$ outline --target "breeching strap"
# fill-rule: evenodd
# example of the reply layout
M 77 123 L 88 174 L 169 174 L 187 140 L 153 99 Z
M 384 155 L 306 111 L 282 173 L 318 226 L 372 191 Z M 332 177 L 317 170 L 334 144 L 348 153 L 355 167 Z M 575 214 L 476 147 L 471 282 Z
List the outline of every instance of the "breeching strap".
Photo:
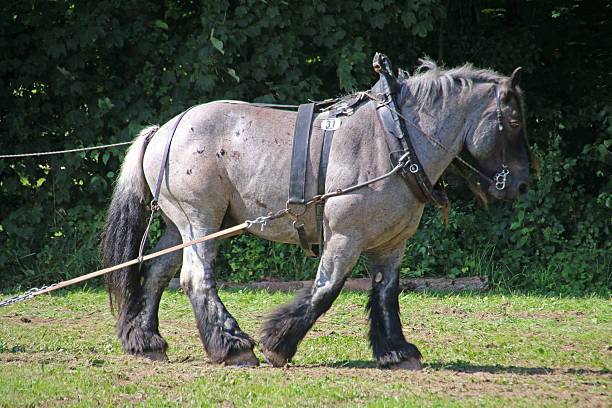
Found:
M 183 112 L 182 112 L 175 123 L 167 142 L 161 164 L 153 199 L 151 202 L 151 212 L 148 224 L 141 240 L 138 259 L 143 260 L 143 252 L 148 238 L 148 234 L 156 212 L 159 208 L 158 202 L 161 186 L 166 171 L 169 153 L 172 141 L 177 128 L 182 119 L 193 107 L 193 106 Z M 155 133 L 151 133 L 145 141 L 147 145 Z

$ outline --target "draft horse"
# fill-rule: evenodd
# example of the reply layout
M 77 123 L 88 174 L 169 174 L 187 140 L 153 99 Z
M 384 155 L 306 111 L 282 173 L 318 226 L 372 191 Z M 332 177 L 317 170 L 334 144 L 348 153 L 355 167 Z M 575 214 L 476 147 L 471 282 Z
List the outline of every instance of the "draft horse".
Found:
M 142 130 L 127 153 L 116 184 L 102 236 L 103 261 L 105 268 L 136 258 L 145 227 L 151 191 L 157 184 L 167 141 L 173 135 L 158 202 L 167 229 L 154 250 L 171 247 L 286 207 L 296 112 L 228 101 L 217 101 L 196 106 L 180 117 L 175 117 L 162 126 Z M 399 313 L 398 294 L 399 270 L 406 243 L 418 227 L 425 204 L 398 173 L 362 188 L 328 198 L 323 208 L 323 249 L 313 286 L 297 294 L 293 301 L 272 312 L 263 324 L 259 341 L 265 358 L 276 367 L 285 366 L 295 355 L 298 345 L 319 317 L 329 309 L 362 252 L 366 252 L 373 283 L 369 301 L 369 339 L 378 367 L 419 368 L 421 352 L 403 336 Z M 511 200 L 528 191 L 529 146 L 526 138 L 518 69 L 509 77 L 467 65 L 447 70 L 437 67 L 431 60 L 423 60 L 413 76 L 397 80 L 397 114 L 409 131 L 414 151 L 427 177 L 434 183 L 461 152 L 481 174 L 489 177 L 482 183 L 496 199 Z M 166 359 L 167 342 L 158 332 L 158 308 L 162 293 L 180 267 L 180 284 L 191 302 L 203 348 L 212 362 L 234 365 L 259 365 L 259 361 L 253 351 L 256 341 L 241 329 L 219 297 L 215 279 L 217 245 L 214 239 L 111 274 L 107 278 L 112 307 L 116 313 L 118 338 L 125 352 L 154 359 Z M 375 109 L 385 105 L 372 93 L 343 118 L 331 141 L 324 191 L 332 192 L 372 179 L 391 170 L 390 148 Z M 318 124 L 330 115 L 328 110 L 315 114 L 306 170 L 305 193 L 311 197 L 317 195 L 317 176 L 324 132 Z M 299 243 L 292 217 L 286 216 L 268 222 L 264 230 L 253 226 L 248 232 L 266 239 L 286 243 Z M 309 206 L 301 217 L 308 242 L 317 243 L 315 207 Z M 504 173 L 502 189 L 493 179 Z

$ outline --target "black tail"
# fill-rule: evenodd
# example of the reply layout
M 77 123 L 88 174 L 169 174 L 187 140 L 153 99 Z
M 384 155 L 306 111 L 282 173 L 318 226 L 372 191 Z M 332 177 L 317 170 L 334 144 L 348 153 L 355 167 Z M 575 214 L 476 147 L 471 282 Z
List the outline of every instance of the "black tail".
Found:
M 143 130 L 130 148 L 124 160 L 121 170 L 113 195 L 101 237 L 101 250 L 103 267 L 108 268 L 128 261 L 137 258 L 140 244 L 146 225 L 146 204 L 150 194 L 143 172 L 142 161 L 146 145 L 146 141 L 159 127 L 150 127 Z M 111 311 L 120 316 L 131 293 L 135 291 L 140 284 L 140 274 L 138 264 L 106 274 L 106 280 L 108 288 Z

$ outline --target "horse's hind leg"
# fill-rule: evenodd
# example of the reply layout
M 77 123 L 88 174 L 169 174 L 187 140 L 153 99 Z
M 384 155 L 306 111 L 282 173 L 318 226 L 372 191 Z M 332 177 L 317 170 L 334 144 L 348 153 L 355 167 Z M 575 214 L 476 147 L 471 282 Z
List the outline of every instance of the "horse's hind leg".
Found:
M 402 243 L 391 249 L 368 253 L 369 267 L 372 278 L 372 289 L 368 305 L 370 313 L 370 327 L 369 338 L 378 366 L 382 368 L 394 368 L 417 369 L 421 367 L 420 361 L 421 355 L 417 347 L 405 340 L 402 329 L 399 313 L 399 271 L 405 247 L 405 240 Z
M 210 360 L 216 364 L 224 363 L 230 365 L 259 365 L 259 361 L 253 352 L 254 342 L 247 334 L 242 331 L 234 318 L 227 310 L 218 295 L 214 271 L 217 248 L 216 239 L 185 248 L 183 256 L 183 265 L 181 273 L 181 285 L 190 300 L 195 315 L 198 331 L 205 350 Z M 201 216 L 192 218 L 188 228 L 183 231 L 184 240 L 196 239 L 218 231 L 222 216 L 217 220 L 211 215 L 207 216 L 200 214 Z M 201 225 L 204 221 L 209 225 Z
M 124 312 L 119 318 L 117 326 L 119 339 L 124 349 L 132 354 L 149 358 L 155 360 L 166 360 L 167 343 L 158 330 L 158 309 L 162 294 L 180 266 L 182 261 L 181 251 L 176 251 L 148 261 L 141 268 L 141 284 L 137 290 L 132 293 L 128 301 Z M 181 243 L 181 237 L 175 225 L 164 217 L 167 226 L 166 231 L 154 249 L 154 252 L 163 250 Z
M 348 274 L 359 258 L 361 248 L 358 241 L 341 234 L 337 234 L 332 236 L 326 244 L 318 269 L 317 275 L 312 287 L 304 290 L 296 296 L 292 302 L 282 306 L 273 312 L 268 318 L 262 329 L 262 337 L 261 341 L 264 355 L 271 364 L 277 367 L 285 365 L 294 355 L 300 342 L 318 318 L 329 309 L 341 290 Z

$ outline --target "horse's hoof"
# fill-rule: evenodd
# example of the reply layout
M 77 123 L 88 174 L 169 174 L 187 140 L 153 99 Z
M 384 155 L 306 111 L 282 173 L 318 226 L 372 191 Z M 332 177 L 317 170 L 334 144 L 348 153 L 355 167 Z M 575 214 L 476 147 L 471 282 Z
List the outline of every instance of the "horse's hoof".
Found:
M 249 367 L 254 367 L 259 366 L 260 362 L 251 349 L 246 349 L 230 355 L 223 361 L 226 366 Z
M 392 370 L 421 370 L 423 367 L 421 363 L 418 359 L 414 358 L 410 358 L 410 359 L 402 361 L 396 364 L 389 365 L 388 368 Z
M 161 351 L 145 351 L 147 352 L 142 352 L 135 354 L 137 357 L 144 358 L 148 359 L 152 361 L 168 361 L 168 358 L 165 352 Z
M 264 348 L 262 352 L 266 361 L 271 364 L 275 367 L 283 367 L 287 365 L 288 361 L 286 358 L 275 352 Z

